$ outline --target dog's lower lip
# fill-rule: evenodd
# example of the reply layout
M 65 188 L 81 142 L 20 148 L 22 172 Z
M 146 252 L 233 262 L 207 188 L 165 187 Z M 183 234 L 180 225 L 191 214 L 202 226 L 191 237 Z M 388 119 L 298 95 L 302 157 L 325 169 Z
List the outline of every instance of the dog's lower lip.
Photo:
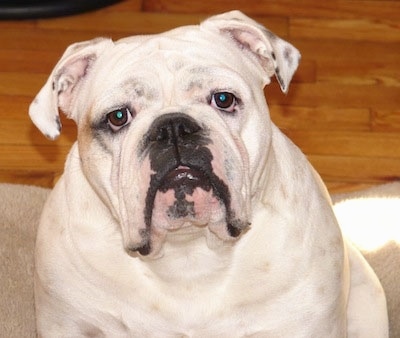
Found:
M 166 175 L 163 179 L 163 181 L 160 186 L 160 190 L 165 190 L 172 189 L 183 186 L 205 186 L 208 190 L 209 183 L 206 184 L 205 182 L 208 181 L 205 175 L 199 170 L 187 167 L 182 167 L 182 166 L 173 170 Z
M 176 182 L 184 179 L 191 180 L 200 180 L 200 178 L 204 175 L 199 171 L 194 169 L 186 168 L 177 168 L 169 173 L 168 175 L 167 173 L 166 179 L 169 179 Z

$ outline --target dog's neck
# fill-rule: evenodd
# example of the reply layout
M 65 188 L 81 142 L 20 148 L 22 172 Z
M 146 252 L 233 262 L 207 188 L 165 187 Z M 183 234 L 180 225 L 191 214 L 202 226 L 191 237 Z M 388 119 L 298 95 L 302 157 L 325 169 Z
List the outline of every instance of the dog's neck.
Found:
M 235 242 L 224 242 L 210 232 L 206 228 L 188 227 L 175 232 L 168 233 L 159 257 L 155 258 L 148 258 L 144 257 L 143 261 L 158 278 L 167 282 L 190 282 L 197 279 L 208 280 L 219 277 L 230 268 L 229 262 L 232 258 Z

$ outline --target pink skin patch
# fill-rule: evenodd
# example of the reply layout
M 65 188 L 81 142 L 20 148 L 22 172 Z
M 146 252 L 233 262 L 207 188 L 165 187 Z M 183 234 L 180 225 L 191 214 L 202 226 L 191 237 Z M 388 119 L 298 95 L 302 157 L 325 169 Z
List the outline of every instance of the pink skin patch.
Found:
M 198 187 L 194 189 L 192 194 L 179 193 L 178 195 L 174 189 L 170 189 L 165 192 L 158 191 L 155 199 L 152 218 L 152 226 L 168 230 L 178 229 L 186 225 L 204 226 L 208 224 L 222 221 L 225 216 L 225 208 L 221 202 L 214 195 L 212 189 L 208 191 Z

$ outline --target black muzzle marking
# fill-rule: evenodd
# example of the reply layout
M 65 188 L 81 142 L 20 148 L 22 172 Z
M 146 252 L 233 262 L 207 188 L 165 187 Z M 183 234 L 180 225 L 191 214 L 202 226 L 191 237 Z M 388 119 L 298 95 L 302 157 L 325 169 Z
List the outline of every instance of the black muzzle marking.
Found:
M 148 237 L 144 246 L 137 249 L 140 254 L 145 255 L 151 253 L 150 232 L 155 198 L 158 191 L 163 192 L 173 189 L 176 201 L 169 209 L 170 216 L 178 218 L 194 214 L 194 203 L 186 200 L 185 196 L 193 194 L 194 189 L 200 188 L 206 191 L 212 190 L 213 195 L 225 206 L 227 230 L 231 237 L 238 237 L 244 227 L 242 220 L 235 219 L 234 213 L 231 209 L 231 196 L 227 186 L 213 171 L 212 165 L 213 155 L 208 147 L 212 142 L 206 129 L 202 127 L 191 117 L 182 113 L 172 113 L 159 117 L 154 121 L 145 137 L 142 149 L 145 155 L 149 157 L 151 169 L 155 173 L 151 176 L 145 202 L 144 217 Z

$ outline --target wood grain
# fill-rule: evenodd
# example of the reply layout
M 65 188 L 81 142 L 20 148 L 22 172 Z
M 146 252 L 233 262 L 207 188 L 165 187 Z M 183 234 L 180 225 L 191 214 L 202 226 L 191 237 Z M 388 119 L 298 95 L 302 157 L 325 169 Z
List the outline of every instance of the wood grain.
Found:
M 251 0 L 238 0 L 234 1 L 224 0 L 215 0 L 211 2 L 202 0 L 193 0 L 189 2 L 185 0 L 144 0 L 144 10 L 165 12 L 172 13 L 215 13 L 222 12 L 234 9 L 239 9 L 254 16 L 259 16 L 270 15 L 286 17 L 307 17 L 348 19 L 361 17 L 372 18 L 392 19 L 395 20 L 400 18 L 400 3 L 396 1 L 357 0 L 353 1 L 345 0 L 320 1 L 314 0 L 304 0 L 300 1 L 292 0 L 271 0 L 267 1 Z
M 211 2 L 196 0 L 126 0 L 112 6 L 80 15 L 50 19 L 0 22 L 0 181 L 46 186 L 51 188 L 63 170 L 64 162 L 70 147 L 76 138 L 76 125 L 62 116 L 63 132 L 59 139 L 53 142 L 48 140 L 33 126 L 27 114 L 29 105 L 63 52 L 69 44 L 102 36 L 118 39 L 127 35 L 157 33 L 182 25 L 198 23 L 211 14 L 237 8 L 253 16 L 264 25 L 296 46 L 302 54 L 302 60 L 287 95 L 283 94 L 275 80 L 265 90 L 272 119 L 306 154 L 332 192 L 350 191 L 400 178 L 400 2 L 395 0 L 338 0 L 328 1 L 306 0 L 272 0 L 268 1 L 248 0 L 215 0 Z

